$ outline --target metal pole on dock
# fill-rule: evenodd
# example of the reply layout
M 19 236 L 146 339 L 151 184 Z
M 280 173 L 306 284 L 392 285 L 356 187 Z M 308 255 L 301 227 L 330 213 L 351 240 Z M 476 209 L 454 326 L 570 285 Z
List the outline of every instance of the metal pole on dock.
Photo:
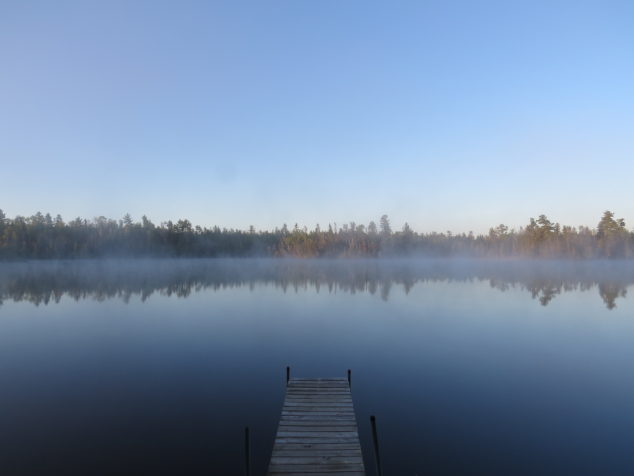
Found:
M 382 469 L 380 457 L 379 446 L 376 425 L 376 418 L 373 414 L 370 418 L 371 422 L 372 432 L 376 467 L 378 476 L 382 476 Z
M 290 366 L 287 366 L 286 369 L 286 381 L 287 387 L 290 379 Z
M 245 474 L 246 476 L 250 476 L 250 435 L 249 426 L 245 427 Z
M 347 372 L 347 377 L 349 386 L 351 389 L 351 369 L 348 369 Z

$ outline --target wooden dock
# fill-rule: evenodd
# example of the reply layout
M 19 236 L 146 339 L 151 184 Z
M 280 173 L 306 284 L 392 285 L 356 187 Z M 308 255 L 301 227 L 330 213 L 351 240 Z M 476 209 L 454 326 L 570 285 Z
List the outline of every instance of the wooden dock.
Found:
M 268 471 L 268 476 L 324 476 L 328 475 L 345 476 L 364 476 L 365 473 L 349 382 L 347 378 L 305 379 L 294 378 L 288 379 L 286 394 Z

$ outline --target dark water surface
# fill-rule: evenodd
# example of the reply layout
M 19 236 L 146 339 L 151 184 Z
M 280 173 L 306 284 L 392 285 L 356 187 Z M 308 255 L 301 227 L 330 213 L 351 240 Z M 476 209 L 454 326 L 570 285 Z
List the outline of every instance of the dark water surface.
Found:
M 634 305 L 628 294 L 634 282 L 634 265 L 623 263 L 553 263 L 426 261 L 308 261 L 259 260 L 0 263 L 0 475 L 120 475 L 124 474 L 243 475 L 243 428 L 251 426 L 254 475 L 265 473 L 284 396 L 284 367 L 290 365 L 295 376 L 316 377 L 344 376 L 349 367 L 353 372 L 353 395 L 368 474 L 373 474 L 369 415 L 377 415 L 385 475 L 634 475 Z

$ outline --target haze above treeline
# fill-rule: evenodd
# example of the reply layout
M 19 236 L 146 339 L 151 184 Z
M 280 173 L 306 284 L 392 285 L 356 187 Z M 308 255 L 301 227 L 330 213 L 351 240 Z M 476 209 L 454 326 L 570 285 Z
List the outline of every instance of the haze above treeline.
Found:
M 372 258 L 406 256 L 494 258 L 514 258 L 625 259 L 634 257 L 634 231 L 628 231 L 624 219 L 616 218 L 613 212 L 605 211 L 595 227 L 562 225 L 542 215 L 516 230 L 501 224 L 491 228 L 487 234 L 441 232 L 417 233 L 406 223 L 398 230 L 394 229 L 387 215 L 366 225 L 352 222 L 341 225 L 333 224 L 322 230 L 319 225 L 310 230 L 296 224 L 290 229 L 286 224 L 273 230 L 256 231 L 252 226 L 247 230 L 228 229 L 215 226 L 211 228 L 196 226 L 186 219 L 155 224 L 143 216 L 141 221 L 134 221 L 128 213 L 120 221 L 100 216 L 91 220 L 77 218 L 66 223 L 59 214 L 54 218 L 49 214 L 37 213 L 30 217 L 17 216 L 10 220 L 0 209 L 0 259 L 53 259 L 119 257 L 245 257 L 249 256 L 315 258 Z

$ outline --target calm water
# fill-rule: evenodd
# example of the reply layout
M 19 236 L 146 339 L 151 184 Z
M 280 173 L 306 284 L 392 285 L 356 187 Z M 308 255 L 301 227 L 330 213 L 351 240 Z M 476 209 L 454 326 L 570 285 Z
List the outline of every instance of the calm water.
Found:
M 368 473 L 373 475 L 369 415 L 376 414 L 386 475 L 634 475 L 634 301 L 627 295 L 634 282 L 634 265 L 619 263 L 554 263 L 425 261 L 415 262 L 216 261 L 146 261 L 0 264 L 0 475 L 243 474 L 243 427 L 251 426 L 254 475 L 265 472 L 284 395 L 284 367 L 290 365 L 295 376 L 345 376 L 346 368 L 353 370 L 353 394 Z

